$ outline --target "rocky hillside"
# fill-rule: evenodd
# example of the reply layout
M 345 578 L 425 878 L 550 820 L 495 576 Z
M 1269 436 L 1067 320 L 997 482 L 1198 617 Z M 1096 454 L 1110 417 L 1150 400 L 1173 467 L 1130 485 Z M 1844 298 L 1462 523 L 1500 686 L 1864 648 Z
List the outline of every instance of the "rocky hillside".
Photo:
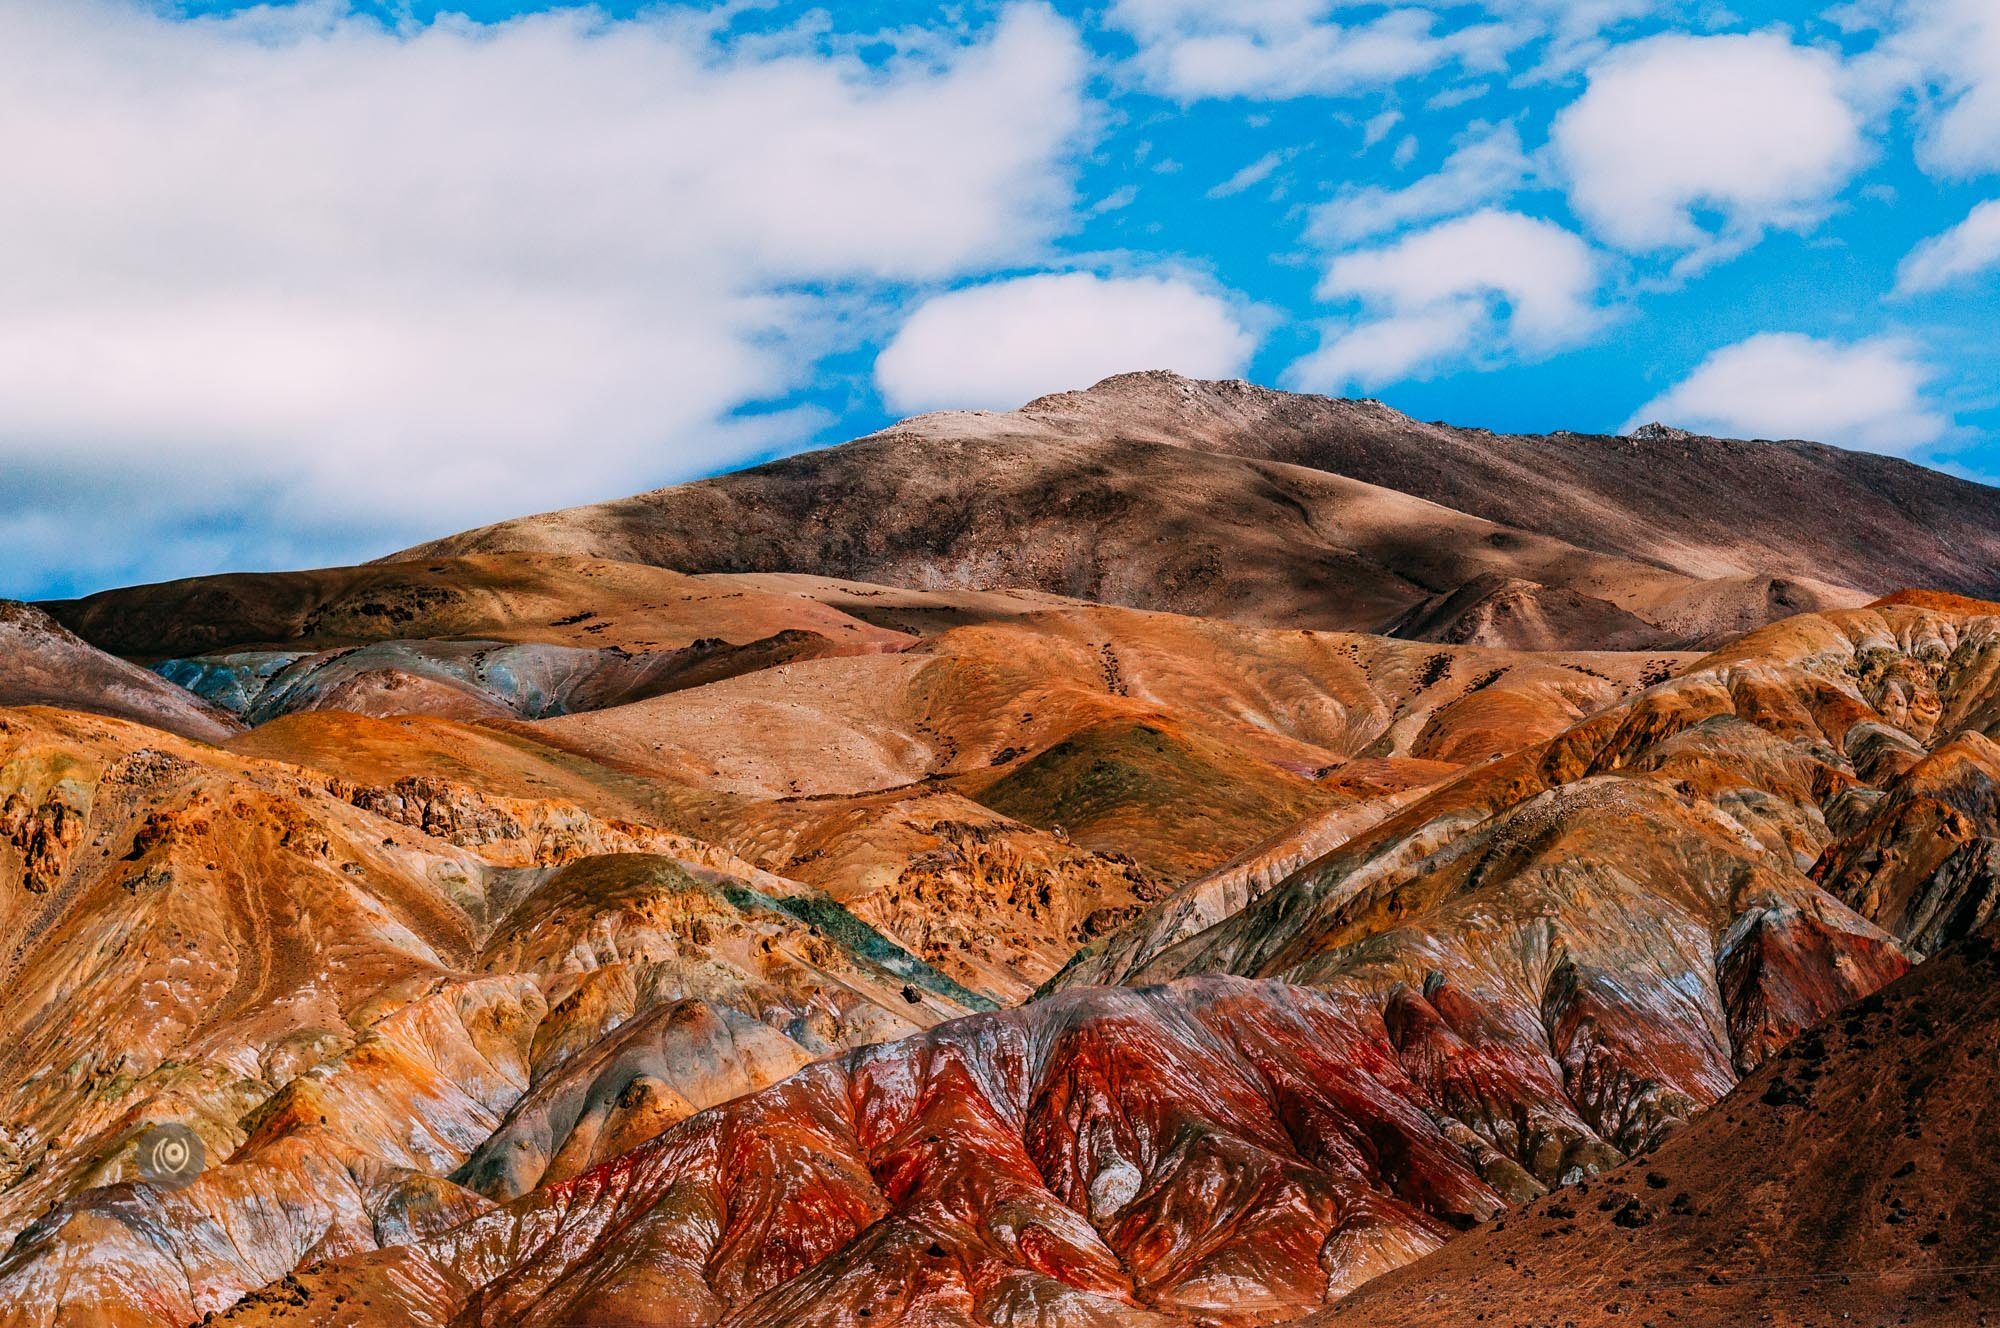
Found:
M 506 522 L 411 549 L 398 557 L 525 550 L 589 554 L 691 571 L 798 571 L 925 588 L 1020 586 L 1093 600 L 1274 625 L 1381 630 L 1416 611 L 1426 638 L 1533 647 L 1710 642 L 1795 612 L 1850 606 L 1912 584 L 1985 596 L 2000 594 L 2000 492 L 1889 458 L 1797 442 L 1740 442 L 1656 430 L 1645 437 L 1511 436 L 1418 423 L 1376 402 L 1344 401 L 1141 373 L 1032 403 L 1018 412 L 929 414 L 847 445 L 629 499 Z M 1548 605 L 1512 634 L 1488 596 L 1473 593 L 1442 618 L 1454 595 L 1499 577 Z M 1636 641 L 1634 617 L 1656 634 Z
M 1983 982 L 2000 898 L 2000 607 L 1986 600 L 1992 491 L 1813 446 L 1690 439 L 1510 439 L 1416 424 L 1381 408 L 1142 374 L 1004 415 L 934 415 L 845 447 L 617 504 L 528 519 L 366 567 L 198 578 L 0 617 L 0 1238 L 0 1328 L 174 1328 L 206 1322 L 337 1326 L 1261 1328 L 1323 1311 L 1361 1323 L 1456 1325 L 1483 1296 L 1511 1323 L 1819 1322 L 1822 1308 L 1953 1325 L 1986 1310 L 1957 1273 L 2000 1263 L 2000 1222 L 1977 1151 L 1995 1073 Z M 1836 1267 L 1866 1283 L 1848 1303 L 1797 1294 Z M 1789 496 L 1759 517 L 1738 492 L 1754 470 Z M 1856 524 L 1800 514 L 1811 486 Z M 1946 590 L 1868 592 L 1933 576 Z M 160 1173 L 162 1137 L 191 1165 Z
M 40 705 L 60 706 L 131 719 L 190 737 L 217 741 L 240 728 L 227 711 L 209 704 L 147 670 L 94 648 L 34 606 L 0 599 L 0 707 Z
M 1777 625 L 1703 661 L 1645 654 L 1542 657 L 1068 606 L 962 621 L 889 652 L 830 653 L 534 722 L 298 708 L 215 750 L 109 720 L 13 711 L 6 769 L 33 824 L 5 846 L 36 902 L 16 915 L 7 1217 L 21 1235 L 0 1269 L 6 1324 L 178 1325 L 211 1313 L 248 1323 L 638 1322 L 667 1300 L 710 1322 L 1010 1321 L 1020 1303 L 1059 1307 L 1055 1323 L 1263 1324 L 1314 1310 L 1513 1206 L 1662 1146 L 1798 1033 L 1985 917 L 1991 881 L 1956 861 L 1983 862 L 1983 728 L 1993 725 L 2000 621 L 1967 607 L 1895 606 Z M 212 1161 L 187 1189 L 148 1187 L 132 1172 L 134 1140 L 161 1120 L 194 1125 Z M 598 635 L 672 645 L 675 607 L 649 601 Z M 528 617 L 471 625 L 526 646 L 576 629 Z M 1083 944 L 1059 994 L 989 1015 Z M 166 993 L 142 1041 L 117 1034 Z M 110 967 L 92 965 L 107 936 L 130 937 Z
M 2000 1154 L 1990 1144 L 1997 1121 L 1992 1081 L 2000 1056 L 2000 927 L 1990 926 L 1898 982 L 1845 1010 L 1793 1044 L 1701 1119 L 1643 1158 L 1537 1201 L 1368 1286 L 1307 1323 L 1313 1328 L 1458 1328 L 1467 1304 L 1479 1304 L 1489 1323 L 1570 1323 L 1582 1328 L 1677 1321 L 1732 1328 L 1737 1325 L 1889 1323 L 1959 1328 L 2000 1319 L 1993 1269 L 2000 1218 Z

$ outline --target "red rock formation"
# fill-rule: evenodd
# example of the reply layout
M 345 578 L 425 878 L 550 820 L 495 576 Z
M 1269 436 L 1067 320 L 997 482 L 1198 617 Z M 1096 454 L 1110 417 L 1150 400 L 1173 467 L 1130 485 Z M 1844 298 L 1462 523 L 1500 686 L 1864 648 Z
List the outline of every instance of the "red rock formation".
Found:
M 1468 1322 L 1609 1328 L 1647 1322 L 1835 1328 L 1849 1323 L 1961 1328 L 2000 1319 L 2000 1297 L 1992 1271 L 2000 1257 L 2000 1152 L 1993 1149 L 1995 1055 L 2000 1046 L 2000 934 L 1991 926 L 1795 1041 L 1700 1119 L 1642 1158 L 1511 1212 L 1307 1320 L 1303 1328 L 1458 1328 Z
M 1267 983 L 1207 979 L 1140 991 L 1097 989 L 942 1026 L 921 1037 L 818 1065 L 768 1090 L 695 1117 L 624 1157 L 410 1246 L 303 1271 L 275 1300 L 241 1306 L 222 1322 L 508 1324 L 602 1323 L 774 1324 L 1019 1322 L 1025 1313 L 1054 1324 L 1265 1323 L 1298 1313 L 1425 1249 L 1503 1205 L 1429 1113 L 1370 1002 Z

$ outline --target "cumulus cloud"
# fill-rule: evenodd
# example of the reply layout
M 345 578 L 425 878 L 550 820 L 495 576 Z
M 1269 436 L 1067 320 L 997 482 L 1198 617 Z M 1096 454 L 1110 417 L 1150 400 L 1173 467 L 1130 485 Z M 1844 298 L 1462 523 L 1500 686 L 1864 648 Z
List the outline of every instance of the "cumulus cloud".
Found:
M 1724 253 L 1745 247 L 1771 228 L 1802 228 L 1815 223 L 1865 159 L 1860 115 L 1843 95 L 1841 67 L 1834 57 L 1769 33 L 1725 36 L 1661 36 L 1619 47 L 1591 67 L 1586 91 L 1555 118 L 1550 138 L 1576 212 L 1607 241 L 1632 252 L 1710 248 Z M 1720 232 L 1709 232 L 1697 218 L 1707 212 L 1720 217 Z
M 1334 391 L 1355 384 L 1369 387 L 1428 372 L 1449 361 L 1493 359 L 1501 355 L 1540 356 L 1590 338 L 1605 318 L 1595 299 L 1600 282 L 1599 261 L 1584 241 L 1558 225 L 1517 213 L 1488 209 L 1417 232 L 1384 246 L 1345 253 L 1332 260 L 1318 289 L 1322 299 L 1356 301 L 1365 312 L 1359 320 L 1331 330 L 1321 348 L 1289 368 L 1286 381 L 1309 390 Z
M 1418 8 L 1394 8 L 1368 19 L 1343 24 L 1332 15 L 1350 6 L 1341 0 L 1237 0 L 1225 5 L 1206 0 L 1116 0 L 1108 14 L 1110 23 L 1133 36 L 1139 45 L 1138 68 L 1149 87 L 1185 101 L 1224 96 L 1272 100 L 1311 95 L 1348 95 L 1459 63 L 1478 68 L 1491 68 L 1520 37 L 1512 28 L 1499 23 L 1473 23 L 1440 32 L 1435 15 Z
M 934 295 L 917 308 L 878 357 L 875 377 L 885 399 L 897 410 L 912 411 L 950 407 L 1012 408 L 1049 391 L 1086 387 L 1114 373 L 1164 368 L 1196 377 L 1230 377 L 1240 375 L 1257 342 L 1227 300 L 1179 277 L 1110 277 L 1074 272 L 1036 274 Z
M 1921 242 L 1899 265 L 1896 290 L 1902 294 L 1915 294 L 1933 291 L 2000 266 L 2000 200 L 1989 200 L 1976 205 L 1962 222 L 1943 233 Z
M 1919 162 L 1929 171 L 1943 176 L 1966 177 L 2000 169 L 2000 7 L 1987 0 L 1900 0 L 1876 21 L 1887 29 L 1887 37 L 1868 63 L 1874 82 L 1921 90 L 1920 115 L 1924 126 L 1918 142 Z
M 1527 176 L 1531 167 L 1515 124 L 1481 127 L 1452 152 L 1436 172 L 1400 189 L 1375 185 L 1346 187 L 1332 201 L 1315 208 L 1307 231 L 1310 239 L 1327 246 L 1347 245 L 1410 225 L 1472 209 L 1511 194 Z
M 1931 374 L 1908 342 L 1888 337 L 1847 344 L 1790 333 L 1765 333 L 1713 352 L 1682 382 L 1640 408 L 1626 425 L 1627 430 L 1652 420 L 1712 435 L 1759 438 L 1802 438 L 1871 451 L 1902 455 L 1940 440 L 1951 422 L 1927 401 L 1924 390 Z
M 23 480 L 0 495 L 0 561 L 25 585 L 66 572 L 87 580 L 147 565 L 149 541 L 252 563 L 362 554 L 415 535 L 695 473 L 771 445 L 798 421 L 740 418 L 740 408 L 788 389 L 833 336 L 828 300 L 799 289 L 870 294 L 1032 258 L 1067 220 L 1071 148 L 1082 128 L 1085 57 L 1074 29 L 1041 4 L 1015 3 L 980 32 L 882 63 L 803 39 L 732 47 L 684 16 L 612 21 L 596 9 L 561 10 L 488 25 L 453 18 L 391 28 L 350 13 L 339 0 L 190 21 L 124 0 L 80 0 L 60 5 L 0 4 L 0 42 L 11 72 L 0 84 L 0 134 L 9 162 L 9 204 L 0 210 L 0 467 Z M 73 542 L 41 544 L 26 537 L 58 513 Z

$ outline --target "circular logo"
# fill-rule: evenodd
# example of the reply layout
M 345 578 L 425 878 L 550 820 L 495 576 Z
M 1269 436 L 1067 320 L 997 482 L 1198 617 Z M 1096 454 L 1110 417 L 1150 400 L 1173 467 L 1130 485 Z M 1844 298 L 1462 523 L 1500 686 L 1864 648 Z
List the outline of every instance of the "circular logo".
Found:
M 172 1189 L 182 1188 L 193 1181 L 204 1168 L 205 1152 L 201 1139 L 192 1129 L 178 1122 L 151 1126 L 139 1138 L 137 1148 L 137 1167 L 141 1177 L 152 1184 Z

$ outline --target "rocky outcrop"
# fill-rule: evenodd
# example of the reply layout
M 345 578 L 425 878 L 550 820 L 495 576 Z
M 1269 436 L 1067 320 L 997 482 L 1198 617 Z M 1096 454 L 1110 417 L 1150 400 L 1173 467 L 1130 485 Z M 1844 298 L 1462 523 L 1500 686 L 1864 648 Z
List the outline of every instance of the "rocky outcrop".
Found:
M 34 894 L 46 894 L 61 882 L 74 849 L 82 839 L 84 814 L 59 792 L 53 792 L 37 806 L 19 789 L 10 790 L 0 808 L 0 843 L 9 848 L 19 865 L 17 877 L 22 888 Z
M 1892 779 L 1861 822 L 1827 850 L 1814 867 L 1814 876 L 1829 890 L 1907 939 L 1922 954 L 1970 934 L 2000 909 L 2000 746 L 1979 732 L 1960 734 Z
M 1316 1306 L 1504 1206 L 1425 1108 L 1420 1090 L 1401 1072 L 1377 1010 L 1367 1002 L 1272 984 L 1213 978 L 1140 991 L 1097 989 L 942 1026 L 920 1037 L 813 1067 L 770 1089 L 697 1116 L 622 1158 L 399 1251 L 344 1260 L 297 1275 L 296 1317 L 338 1315 L 348 1324 L 640 1322 L 673 1305 L 681 1323 L 1016 1322 L 1028 1312 L 1053 1325 L 1260 1324 Z M 279 1306 L 248 1303 L 220 1320 L 237 1325 L 283 1321 Z M 476 1296 L 454 1269 L 482 1267 Z

